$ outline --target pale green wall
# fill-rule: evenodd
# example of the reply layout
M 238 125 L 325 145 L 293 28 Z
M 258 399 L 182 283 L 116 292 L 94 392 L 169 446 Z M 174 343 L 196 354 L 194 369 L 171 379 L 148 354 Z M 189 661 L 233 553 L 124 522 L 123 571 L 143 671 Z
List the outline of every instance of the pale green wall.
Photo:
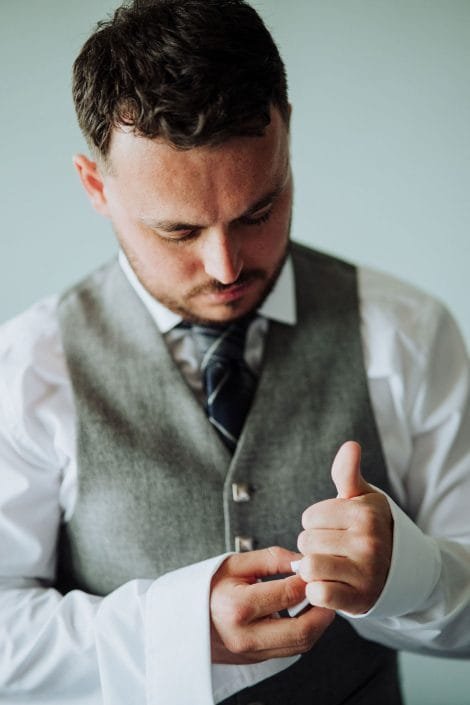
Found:
M 303 241 L 354 260 L 391 271 L 434 293 L 450 306 L 470 342 L 469 289 L 467 271 L 470 264 L 470 87 L 470 0 L 294 0 L 256 0 L 256 4 L 278 40 L 288 67 L 293 107 L 292 145 L 296 187 L 295 237 Z M 111 0 L 0 0 L 0 63 L 1 111 L 0 204 L 1 208 L 0 321 L 12 315 L 43 295 L 55 292 L 107 257 L 115 249 L 108 225 L 91 211 L 71 167 L 71 155 L 84 146 L 75 124 L 69 93 L 70 63 L 94 22 L 115 6 Z M 408 705 L 468 705 L 470 701 L 470 664 L 412 656 L 402 658 Z

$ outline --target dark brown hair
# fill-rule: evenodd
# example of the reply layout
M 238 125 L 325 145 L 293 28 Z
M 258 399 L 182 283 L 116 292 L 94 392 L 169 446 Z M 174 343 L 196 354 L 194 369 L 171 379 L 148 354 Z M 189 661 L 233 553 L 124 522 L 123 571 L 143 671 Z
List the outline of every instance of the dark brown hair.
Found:
M 236 135 L 262 135 L 270 120 L 270 106 L 277 106 L 287 125 L 289 113 L 285 69 L 274 41 L 256 11 L 243 0 L 135 0 L 118 8 L 111 19 L 100 22 L 75 61 L 73 71 L 73 95 L 79 124 L 92 150 L 106 161 L 113 127 L 130 126 L 137 134 L 148 137 L 161 137 L 174 146 L 183 149 L 205 145 L 217 145 Z

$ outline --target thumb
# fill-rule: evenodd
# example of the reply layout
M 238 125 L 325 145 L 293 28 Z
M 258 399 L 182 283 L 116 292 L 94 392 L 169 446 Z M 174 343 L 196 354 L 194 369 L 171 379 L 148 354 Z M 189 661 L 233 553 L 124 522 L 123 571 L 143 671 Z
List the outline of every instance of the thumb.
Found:
M 338 493 L 338 498 L 348 499 L 376 491 L 362 478 L 360 463 L 361 461 L 361 447 L 357 442 L 351 441 L 346 441 L 340 448 L 337 453 L 333 462 L 331 474 Z

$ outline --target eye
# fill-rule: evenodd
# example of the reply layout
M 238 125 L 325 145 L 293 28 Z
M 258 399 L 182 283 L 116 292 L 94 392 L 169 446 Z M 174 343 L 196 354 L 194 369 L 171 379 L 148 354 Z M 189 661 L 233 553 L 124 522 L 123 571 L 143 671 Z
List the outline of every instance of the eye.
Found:
M 251 216 L 245 216 L 240 218 L 240 222 L 247 225 L 260 225 L 268 221 L 271 216 L 272 212 L 272 203 L 268 206 Z
M 199 230 L 196 229 L 185 232 L 179 236 L 173 236 L 175 237 L 164 235 L 158 232 L 157 234 L 160 238 L 166 241 L 177 245 L 185 243 L 190 241 L 196 238 L 199 233 Z

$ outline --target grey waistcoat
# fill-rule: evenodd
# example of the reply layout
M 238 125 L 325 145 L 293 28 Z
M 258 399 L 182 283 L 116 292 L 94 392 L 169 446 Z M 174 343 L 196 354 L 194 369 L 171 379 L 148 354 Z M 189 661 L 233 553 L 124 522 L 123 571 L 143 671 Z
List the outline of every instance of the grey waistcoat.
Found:
M 150 578 L 234 548 L 234 536 L 253 537 L 258 548 L 276 544 L 295 550 L 302 511 L 311 503 L 336 495 L 329 473 L 335 451 L 344 440 L 355 439 L 363 445 L 363 473 L 368 481 L 390 492 L 383 456 L 369 397 L 361 345 L 356 270 L 346 263 L 292 244 L 297 293 L 298 321 L 296 327 L 270 322 L 262 373 L 253 404 L 232 459 L 175 365 L 154 322 L 116 263 L 108 265 L 65 294 L 59 304 L 60 326 L 75 397 L 77 417 L 78 499 L 71 521 L 64 526 L 60 535 L 57 585 L 63 592 L 75 588 L 103 596 L 132 578 Z M 314 648 L 291 668 L 225 701 L 232 704 L 301 705 L 399 705 L 400 701 L 394 652 L 359 637 L 345 620 L 338 617 Z M 247 483 L 254 489 L 250 502 L 236 504 L 232 497 L 232 483 Z

